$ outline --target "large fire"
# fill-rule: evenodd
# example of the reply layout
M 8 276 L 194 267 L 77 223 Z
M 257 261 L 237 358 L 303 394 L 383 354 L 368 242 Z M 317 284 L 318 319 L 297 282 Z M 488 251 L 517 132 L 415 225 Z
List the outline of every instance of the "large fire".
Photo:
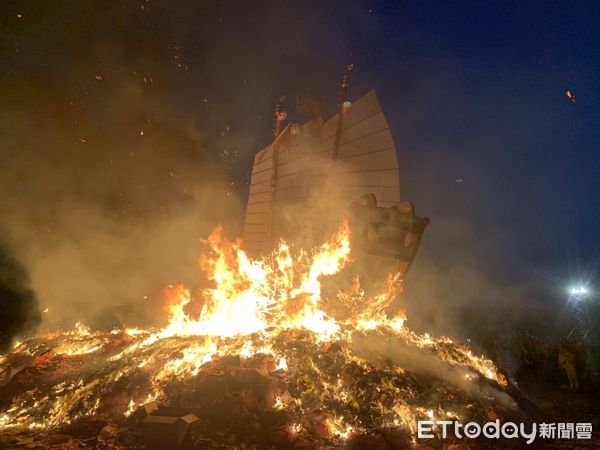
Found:
M 91 330 L 79 322 L 73 331 L 46 333 L 16 344 L 12 352 L 0 358 L 5 387 L 0 388 L 0 430 L 51 430 L 91 417 L 100 417 L 111 423 L 123 421 L 141 405 L 154 400 L 179 406 L 216 406 L 221 399 L 206 401 L 201 386 L 206 380 L 233 366 L 233 378 L 241 376 L 280 380 L 269 384 L 259 403 L 263 410 L 284 411 L 289 421 L 283 427 L 292 438 L 309 432 L 329 442 L 341 442 L 354 434 L 376 429 L 402 428 L 413 432 L 419 418 L 472 416 L 474 403 L 505 404 L 512 402 L 502 389 L 507 383 L 491 361 L 474 354 L 472 350 L 449 339 L 417 334 L 404 327 L 404 312 L 389 316 L 389 307 L 401 291 L 400 277 L 391 275 L 374 296 L 364 292 L 357 276 L 334 294 L 339 304 L 350 305 L 342 318 L 326 312 L 321 283 L 330 276 L 340 273 L 351 259 L 349 228 L 344 223 L 331 240 L 311 251 L 294 251 L 283 241 L 270 257 L 251 260 L 238 243 L 227 241 L 219 227 L 206 240 L 209 250 L 202 256 L 200 265 L 212 285 L 195 296 L 182 285 L 167 289 L 168 324 L 159 330 L 119 329 L 108 332 Z M 436 398 L 425 397 L 411 371 L 443 381 L 434 388 L 444 393 Z M 413 362 L 415 351 L 429 364 L 418 365 Z M 28 367 L 13 378 L 10 372 L 20 365 Z M 384 349 L 402 350 L 399 358 Z M 408 365 L 402 367 L 402 354 Z

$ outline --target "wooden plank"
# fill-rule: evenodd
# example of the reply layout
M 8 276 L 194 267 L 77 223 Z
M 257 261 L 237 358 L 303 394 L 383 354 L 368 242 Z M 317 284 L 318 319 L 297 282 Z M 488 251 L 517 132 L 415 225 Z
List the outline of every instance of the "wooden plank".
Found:
M 376 170 L 383 169 L 391 169 L 397 172 L 398 168 L 395 150 L 394 148 L 372 154 L 358 155 L 354 157 L 343 160 L 338 160 L 336 166 L 336 173 Z
M 259 202 L 254 202 L 250 201 L 247 205 L 247 213 L 260 214 L 258 213 L 263 214 L 267 212 L 269 207 L 269 202 L 265 201 Z
M 245 225 L 244 231 L 247 232 L 266 232 L 266 222 L 260 223 L 248 223 L 248 221 Z
M 339 159 L 349 158 L 358 155 L 373 152 L 380 151 L 384 149 L 396 149 L 390 132 L 388 128 L 379 129 L 371 133 L 350 139 L 340 144 L 339 153 Z
M 392 170 L 384 169 L 386 170 L 364 171 L 358 171 L 339 174 L 339 176 L 343 176 L 343 182 L 347 185 L 363 185 L 372 186 L 376 185 L 389 186 L 399 186 L 399 179 L 397 170 L 393 169 Z M 331 175 L 323 174 L 319 174 L 314 176 L 314 184 L 323 186 Z
M 270 169 L 268 170 L 262 171 L 252 175 L 251 182 L 251 186 L 259 183 L 270 182 L 272 174 L 272 170 Z
M 252 211 L 248 210 L 245 215 L 247 216 L 245 217 L 251 216 L 267 215 L 267 211 L 263 211 L 253 210 Z

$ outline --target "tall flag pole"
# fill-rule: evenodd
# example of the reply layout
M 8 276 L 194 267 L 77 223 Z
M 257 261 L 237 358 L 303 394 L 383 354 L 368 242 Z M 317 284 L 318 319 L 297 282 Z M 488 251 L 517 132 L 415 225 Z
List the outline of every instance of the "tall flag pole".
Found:
M 351 111 L 351 102 L 348 101 L 349 76 L 353 68 L 353 64 L 349 64 L 347 67 L 347 71 L 342 80 L 341 86 L 341 90 L 339 106 L 339 113 L 334 144 L 332 159 L 335 161 L 338 157 L 338 152 L 341 139 L 341 135 L 343 127 L 344 116 Z
M 272 240 L 274 228 L 275 210 L 276 182 L 277 182 L 278 168 L 279 146 L 278 139 L 281 132 L 281 124 L 287 119 L 287 115 L 281 105 L 282 97 L 275 106 L 275 121 L 273 130 L 274 138 L 272 146 L 272 169 L 270 183 L 270 198 L 268 216 L 268 228 L 267 232 L 270 240 Z

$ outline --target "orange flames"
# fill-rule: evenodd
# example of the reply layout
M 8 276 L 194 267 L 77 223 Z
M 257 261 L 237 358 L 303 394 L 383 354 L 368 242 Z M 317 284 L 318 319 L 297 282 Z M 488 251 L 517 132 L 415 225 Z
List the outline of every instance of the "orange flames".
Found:
M 271 256 L 261 259 L 250 259 L 239 244 L 225 240 L 222 228 L 216 228 L 206 241 L 210 249 L 201 259 L 201 267 L 212 285 L 194 296 L 182 285 L 167 290 L 168 324 L 160 330 L 124 329 L 107 333 L 91 331 L 80 323 L 75 331 L 35 337 L 15 348 L 14 353 L 35 355 L 34 339 L 57 340 L 53 353 L 74 357 L 106 352 L 102 375 L 95 374 L 86 380 L 84 376 L 56 384 L 49 392 L 31 391 L 16 399 L 10 409 L 0 413 L 0 427 L 26 426 L 30 428 L 44 428 L 66 423 L 101 409 L 101 398 L 106 389 L 101 387 L 131 376 L 140 370 L 150 379 L 151 391 L 136 391 L 122 413 L 129 416 L 139 405 L 162 397 L 164 388 L 168 381 L 198 375 L 204 364 L 219 356 L 233 354 L 248 358 L 259 353 L 270 354 L 279 370 L 288 371 L 288 364 L 294 364 L 275 344 L 277 337 L 289 330 L 306 330 L 317 342 L 338 341 L 351 342 L 354 334 L 383 331 L 403 342 L 425 349 L 430 349 L 450 365 L 464 366 L 467 370 L 466 381 L 474 379 L 479 375 L 506 386 L 506 381 L 490 360 L 475 355 L 469 348 L 456 344 L 446 338 L 438 339 L 414 333 L 404 327 L 405 316 L 403 310 L 390 318 L 385 312 L 401 291 L 400 275 L 391 275 L 379 293 L 369 297 L 361 287 L 357 277 L 349 290 L 340 289 L 337 294 L 340 302 L 351 301 L 360 306 L 345 319 L 336 318 L 325 312 L 321 291 L 323 278 L 339 273 L 351 258 L 349 227 L 345 222 L 330 241 L 310 252 L 302 251 L 294 252 L 283 240 Z M 403 424 L 411 427 L 424 412 L 404 404 L 401 399 L 387 413 L 392 425 Z M 331 433 L 345 438 L 355 427 L 344 418 L 331 416 L 325 421 Z M 335 383 L 323 383 L 323 388 L 342 401 L 354 402 L 339 378 Z M 275 398 L 272 407 L 282 409 L 299 402 L 288 395 Z M 126 344 L 111 353 L 107 349 L 115 335 Z M 30 416 L 35 408 L 46 413 L 42 420 L 35 420 Z M 346 351 L 345 357 L 362 365 L 364 361 Z M 296 434 L 302 429 L 302 424 L 290 424 L 290 430 Z M 89 406 L 80 411 L 81 404 Z M 192 306 L 199 306 L 194 314 Z M 0 359 L 1 367 L 6 359 Z
M 224 239 L 220 226 L 207 239 L 211 252 L 201 257 L 201 266 L 214 286 L 203 291 L 200 296 L 202 307 L 196 319 L 186 313 L 186 307 L 195 300 L 187 289 L 180 286 L 168 291 L 169 325 L 161 331 L 161 337 L 180 335 L 205 335 L 226 337 L 256 333 L 269 327 L 294 328 L 305 328 L 325 337 L 338 331 L 339 327 L 321 308 L 321 277 L 335 274 L 342 269 L 350 254 L 349 228 L 345 223 L 330 242 L 324 244 L 310 255 L 303 252 L 294 260 L 288 245 L 283 240 L 270 259 L 251 260 L 240 247 L 239 243 L 234 244 Z

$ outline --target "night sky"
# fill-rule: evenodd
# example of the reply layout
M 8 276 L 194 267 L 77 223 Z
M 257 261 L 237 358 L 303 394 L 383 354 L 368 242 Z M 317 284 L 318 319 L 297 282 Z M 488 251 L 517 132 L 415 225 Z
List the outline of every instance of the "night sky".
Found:
M 17 292 L 27 291 L 27 307 L 16 318 L 29 326 L 46 306 L 67 305 L 60 314 L 48 315 L 47 322 L 55 324 L 84 313 L 101 326 L 133 319 L 128 304 L 153 295 L 170 282 L 194 278 L 199 241 L 216 223 L 225 222 L 232 235 L 239 235 L 254 151 L 269 143 L 274 105 L 280 96 L 291 118 L 297 120 L 294 97 L 311 95 L 320 101 L 328 117 L 335 113 L 340 81 L 347 63 L 354 63 L 349 98 L 356 98 L 375 87 L 398 147 L 402 198 L 413 200 L 418 214 L 432 218 L 419 255 L 406 281 L 406 301 L 413 324 L 453 334 L 484 309 L 519 323 L 536 319 L 555 328 L 570 283 L 583 282 L 599 289 L 600 247 L 600 4 L 594 2 L 371 2 L 361 1 L 275 2 L 179 1 L 140 0 L 124 2 L 2 2 L 0 9 L 0 224 L 2 253 L 19 268 L 20 278 L 2 275 L 1 283 L 14 293 L 2 297 L 3 304 L 13 304 Z M 35 292 L 40 307 L 31 306 L 29 286 Z M 575 103 L 565 96 L 566 89 L 576 94 Z

